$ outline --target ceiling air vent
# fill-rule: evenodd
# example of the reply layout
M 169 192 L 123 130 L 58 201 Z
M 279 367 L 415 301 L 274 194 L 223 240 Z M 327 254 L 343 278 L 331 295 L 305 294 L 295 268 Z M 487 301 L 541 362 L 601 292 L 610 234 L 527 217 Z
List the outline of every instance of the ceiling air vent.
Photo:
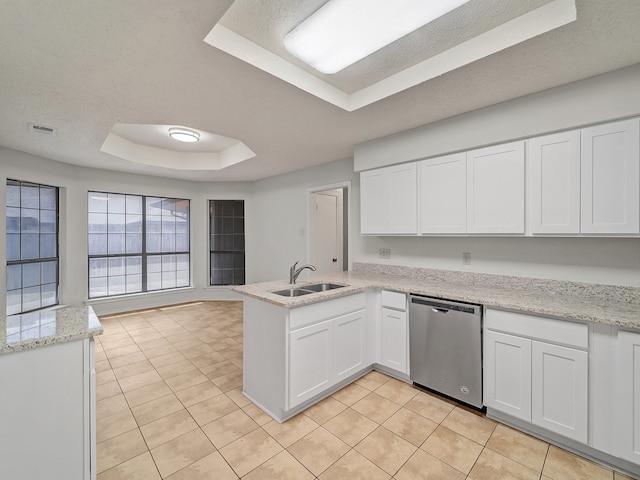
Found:
M 38 133 L 50 135 L 56 135 L 57 133 L 57 128 L 50 127 L 48 126 L 29 123 L 29 131 L 33 133 Z

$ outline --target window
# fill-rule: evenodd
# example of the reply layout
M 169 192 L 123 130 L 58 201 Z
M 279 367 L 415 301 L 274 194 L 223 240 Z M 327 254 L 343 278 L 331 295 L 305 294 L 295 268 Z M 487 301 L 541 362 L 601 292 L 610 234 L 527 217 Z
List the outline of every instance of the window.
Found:
M 89 285 L 89 297 L 94 298 L 190 286 L 190 253 L 189 240 L 190 200 L 97 192 L 89 192 L 88 205 Z
M 210 220 L 210 285 L 241 285 L 245 283 L 245 246 L 244 223 L 244 200 L 210 200 L 209 204 Z
M 58 304 L 58 188 L 13 180 L 7 180 L 6 205 L 7 315 L 23 313 Z

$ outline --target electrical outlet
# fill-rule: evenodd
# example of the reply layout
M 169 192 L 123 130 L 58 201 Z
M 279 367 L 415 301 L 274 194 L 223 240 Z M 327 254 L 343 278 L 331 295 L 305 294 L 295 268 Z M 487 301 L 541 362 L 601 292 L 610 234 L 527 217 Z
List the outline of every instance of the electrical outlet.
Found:
M 471 256 L 470 252 L 463 252 L 462 255 L 462 261 L 463 265 L 470 265 L 471 261 Z
M 380 248 L 379 251 L 379 258 L 388 259 L 390 259 L 391 255 L 391 250 L 387 248 Z

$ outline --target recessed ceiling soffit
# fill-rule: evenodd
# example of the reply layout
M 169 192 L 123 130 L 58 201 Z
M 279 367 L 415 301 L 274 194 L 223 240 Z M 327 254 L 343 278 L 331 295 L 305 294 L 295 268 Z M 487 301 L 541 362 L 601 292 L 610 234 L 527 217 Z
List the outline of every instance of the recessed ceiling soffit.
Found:
M 111 130 L 100 150 L 104 152 L 135 163 L 164 168 L 182 170 L 200 170 L 204 171 L 219 170 L 255 157 L 255 153 L 242 142 L 238 140 L 191 128 L 177 125 L 157 125 L 115 124 Z M 199 133 L 199 141 L 195 143 L 181 143 L 169 137 L 169 129 L 176 127 L 185 128 Z
M 380 50 L 335 75 L 321 74 L 289 54 L 283 47 L 284 36 L 301 22 L 324 4 L 326 0 L 284 0 L 277 2 L 256 2 L 249 0 L 236 0 L 205 38 L 205 42 L 336 106 L 348 111 L 353 111 L 461 67 L 575 21 L 577 17 L 575 0 L 522 0 L 508 3 L 501 0 L 474 0 Z

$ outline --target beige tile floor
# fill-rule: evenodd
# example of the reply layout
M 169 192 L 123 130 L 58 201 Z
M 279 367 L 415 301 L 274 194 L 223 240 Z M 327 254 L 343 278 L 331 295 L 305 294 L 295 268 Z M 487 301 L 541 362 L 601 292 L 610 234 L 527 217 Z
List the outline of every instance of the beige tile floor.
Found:
M 526 435 L 375 371 L 281 425 L 277 423 L 242 396 L 242 304 L 238 302 L 200 302 L 101 318 L 105 334 L 96 338 L 97 395 L 97 464 L 99 480 L 199 480 L 203 479 L 296 480 L 316 479 L 475 480 L 515 479 L 520 480 L 620 480 L 630 478 Z

